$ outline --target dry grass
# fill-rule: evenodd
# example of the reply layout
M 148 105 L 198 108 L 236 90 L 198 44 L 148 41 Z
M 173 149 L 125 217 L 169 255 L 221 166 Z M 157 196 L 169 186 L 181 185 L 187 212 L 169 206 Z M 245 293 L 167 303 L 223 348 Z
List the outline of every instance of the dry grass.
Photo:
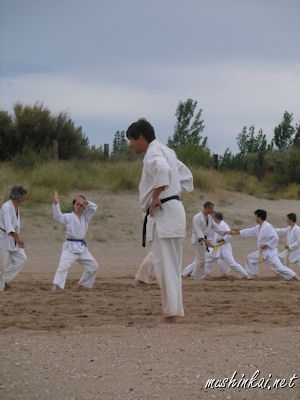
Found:
M 141 159 L 131 162 L 125 161 L 113 162 L 93 161 L 89 162 L 75 161 L 53 161 L 45 162 L 31 168 L 17 169 L 10 163 L 1 163 L 0 168 L 0 203 L 6 200 L 8 191 L 12 184 L 22 184 L 29 189 L 28 203 L 29 207 L 34 204 L 49 201 L 55 188 L 62 194 L 68 195 L 71 191 L 102 191 L 114 194 L 126 192 L 137 192 L 142 168 Z M 270 175 L 263 182 L 251 175 L 237 171 L 219 172 L 213 169 L 208 169 L 192 167 L 195 189 L 204 192 L 211 192 L 217 197 L 220 203 L 226 204 L 230 199 L 230 192 L 238 192 L 248 194 L 260 198 L 269 198 L 300 199 L 300 185 L 291 184 L 279 191 L 270 193 L 265 191 L 268 186 L 271 190 L 274 185 L 270 185 Z

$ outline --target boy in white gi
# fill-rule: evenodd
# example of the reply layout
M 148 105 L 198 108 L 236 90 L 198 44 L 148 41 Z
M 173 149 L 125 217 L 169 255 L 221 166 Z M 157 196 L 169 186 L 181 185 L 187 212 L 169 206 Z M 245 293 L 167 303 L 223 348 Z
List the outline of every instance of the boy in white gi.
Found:
M 279 239 L 274 227 L 270 223 L 266 221 L 267 211 L 259 209 L 254 212 L 257 224 L 254 227 L 242 229 L 232 229 L 227 233 L 232 234 L 239 234 L 243 238 L 248 238 L 257 237 L 257 249 L 255 252 L 248 254 L 245 267 L 246 271 L 256 277 L 258 276 L 258 269 L 259 263 L 264 261 L 270 268 L 273 272 L 281 276 L 286 280 L 296 279 L 298 282 L 300 279 L 295 272 L 281 263 L 278 254 L 277 247 Z
M 162 299 L 163 316 L 159 321 L 170 323 L 178 323 L 184 315 L 182 296 L 181 270 L 182 266 L 182 241 L 186 234 L 186 214 L 180 198 L 183 187 L 181 183 L 177 157 L 174 151 L 157 140 L 152 125 L 144 119 L 139 119 L 128 127 L 126 134 L 132 148 L 136 154 L 144 153 L 142 176 L 139 186 L 139 197 L 142 208 L 146 215 L 144 226 L 145 239 L 151 243 L 152 259 L 155 273 L 161 289 Z M 185 192 L 193 190 L 193 178 L 188 168 L 181 163 L 181 168 L 185 170 Z
M 205 260 L 205 274 L 204 279 L 210 276 L 213 262 L 221 260 L 225 262 L 225 265 L 233 269 L 239 279 L 252 279 L 245 270 L 234 258 L 232 252 L 232 247 L 230 241 L 232 238 L 232 236 L 227 234 L 223 236 L 216 232 L 215 231 L 214 237 L 211 243 L 211 247 L 209 253 L 207 253 Z M 220 230 L 225 231 L 229 231 L 229 227 L 227 223 L 223 220 L 223 214 L 217 211 L 213 216 L 214 220 L 218 225 Z
M 9 196 L 9 200 L 2 205 L 0 213 L 0 291 L 10 288 L 9 283 L 15 278 L 25 265 L 27 258 L 24 248 L 24 243 L 20 236 L 20 218 L 19 205 L 23 203 L 26 199 L 27 193 L 27 189 L 21 185 L 15 185 L 10 189 Z M 6 264 L 10 262 L 8 266 Z
M 66 239 L 63 245 L 58 267 L 54 277 L 52 290 L 60 289 L 64 289 L 68 271 L 72 264 L 76 262 L 83 266 L 84 272 L 79 281 L 76 289 L 87 288 L 92 288 L 99 268 L 98 264 L 87 248 L 84 238 L 88 229 L 88 225 L 91 219 L 94 215 L 97 209 L 97 205 L 87 200 L 82 196 L 78 196 L 73 199 L 73 212 L 67 213 L 62 213 L 60 208 L 59 201 L 58 192 L 54 191 L 53 212 L 53 219 L 66 227 Z
M 300 227 L 296 223 L 297 218 L 295 213 L 290 213 L 286 215 L 288 227 L 284 228 L 276 228 L 276 231 L 279 236 L 286 236 L 287 238 L 284 252 L 279 252 L 278 256 L 280 260 L 284 265 L 288 266 L 292 263 L 295 263 L 300 268 Z

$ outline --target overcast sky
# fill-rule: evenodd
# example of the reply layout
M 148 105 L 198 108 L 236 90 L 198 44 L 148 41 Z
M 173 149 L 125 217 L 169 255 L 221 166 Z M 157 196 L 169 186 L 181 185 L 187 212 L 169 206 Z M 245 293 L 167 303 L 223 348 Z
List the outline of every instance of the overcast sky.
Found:
M 208 136 L 208 146 L 212 152 L 222 154 L 228 146 L 235 154 L 237 150 L 236 138 L 244 126 L 254 125 L 257 133 L 260 128 L 267 135 L 268 141 L 272 140 L 274 127 L 281 122 L 285 111 L 293 113 L 295 125 L 300 119 L 300 0 L 0 0 L 0 108 L 12 113 L 12 108 L 16 101 L 28 106 L 40 101 L 55 115 L 62 111 L 67 113 L 77 126 L 81 126 L 91 145 L 111 144 L 116 130 L 126 130 L 129 124 L 140 117 L 145 117 L 154 125 L 158 139 L 164 143 L 173 135 L 176 121 L 175 113 L 179 102 L 191 98 L 197 101 L 205 126 L 203 136 Z

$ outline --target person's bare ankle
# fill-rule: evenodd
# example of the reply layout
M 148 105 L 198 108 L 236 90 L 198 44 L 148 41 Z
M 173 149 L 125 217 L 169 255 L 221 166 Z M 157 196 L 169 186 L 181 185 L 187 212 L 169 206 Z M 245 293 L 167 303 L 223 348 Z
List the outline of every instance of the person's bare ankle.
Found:
M 180 323 L 182 322 L 182 318 L 179 316 L 165 316 L 161 317 L 158 321 L 158 323 L 176 323 L 174 324 Z
M 53 284 L 51 290 L 51 291 L 55 291 L 60 290 L 58 291 L 63 291 L 63 289 L 57 285 L 55 284 Z

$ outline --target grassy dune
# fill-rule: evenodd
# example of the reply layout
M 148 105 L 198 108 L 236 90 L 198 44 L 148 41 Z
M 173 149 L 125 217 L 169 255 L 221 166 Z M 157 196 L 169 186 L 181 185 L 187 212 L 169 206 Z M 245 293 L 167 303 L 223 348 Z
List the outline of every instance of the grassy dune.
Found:
M 133 162 L 119 161 L 121 162 L 99 161 L 86 162 L 78 161 L 52 161 L 41 163 L 34 167 L 21 169 L 10 163 L 0 163 L 0 204 L 7 199 L 7 194 L 10 187 L 15 184 L 22 184 L 28 188 L 30 195 L 27 202 L 29 206 L 38 203 L 48 202 L 52 197 L 54 189 L 65 195 L 75 191 L 99 191 L 114 194 L 125 192 L 137 192 L 142 168 L 142 162 L 138 160 Z M 191 170 L 193 174 L 195 190 L 210 192 L 221 200 L 227 196 L 229 192 L 240 192 L 260 198 L 276 199 L 280 198 L 289 199 L 300 199 L 300 186 L 295 184 L 279 188 L 275 185 L 273 176 L 268 175 L 261 182 L 255 177 L 242 172 L 234 171 L 221 172 L 211 169 L 198 168 L 192 167 Z

